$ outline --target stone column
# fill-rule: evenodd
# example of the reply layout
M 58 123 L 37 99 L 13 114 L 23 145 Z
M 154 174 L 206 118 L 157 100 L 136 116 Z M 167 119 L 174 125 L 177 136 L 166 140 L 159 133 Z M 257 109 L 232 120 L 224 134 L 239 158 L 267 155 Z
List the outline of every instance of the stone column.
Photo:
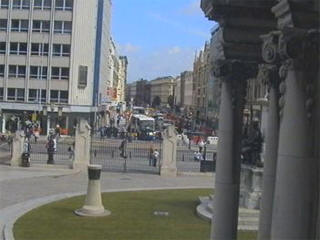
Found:
M 170 177 L 176 177 L 177 175 L 176 157 L 177 147 L 177 134 L 174 128 L 174 126 L 168 126 L 166 130 L 163 133 L 163 143 L 162 156 L 162 160 L 160 170 L 160 174 L 161 176 Z
M 282 55 L 282 59 L 287 59 L 281 69 L 281 73 L 286 76 L 284 88 L 284 94 L 279 101 L 281 110 L 280 111 L 281 122 L 280 127 L 278 159 L 271 232 L 271 239 L 314 239 L 312 232 L 316 211 L 316 203 L 313 201 L 316 188 L 315 184 L 317 180 L 316 175 L 314 172 L 317 165 L 314 152 L 315 124 L 316 119 L 313 116 L 313 94 L 315 87 L 314 83 L 318 69 L 318 33 L 307 31 L 297 31 L 294 29 L 288 29 L 281 35 L 280 42 L 280 51 Z
M 14 136 L 12 144 L 12 156 L 10 165 L 16 167 L 21 166 L 22 164 L 22 154 L 24 150 L 24 146 L 25 136 L 23 131 L 17 131 Z
M 240 177 L 240 170 L 241 162 L 240 158 L 242 127 L 244 102 L 247 77 L 245 73 L 245 65 L 240 62 L 232 61 L 224 61 L 221 63 L 217 62 L 214 72 L 216 77 L 220 77 L 222 81 L 221 100 L 219 120 L 219 139 L 216 168 L 215 186 L 215 190 L 213 206 L 213 215 L 211 239 L 217 240 L 228 239 L 237 239 L 237 233 L 239 199 Z
M 91 128 L 87 121 L 85 119 L 81 119 L 76 129 L 75 143 L 74 156 L 73 169 L 86 170 L 88 165 L 90 162 L 90 158 L 91 138 Z
M 268 65 L 264 65 L 262 68 L 266 82 L 269 86 L 269 108 L 268 115 L 266 136 L 265 141 L 266 146 L 265 155 L 264 165 L 262 194 L 260 215 L 259 226 L 258 238 L 261 240 L 270 240 L 271 227 L 273 200 L 275 184 L 276 173 L 277 159 L 278 149 L 279 127 L 279 110 L 278 103 L 279 99 L 278 86 L 278 71 L 276 66 Z

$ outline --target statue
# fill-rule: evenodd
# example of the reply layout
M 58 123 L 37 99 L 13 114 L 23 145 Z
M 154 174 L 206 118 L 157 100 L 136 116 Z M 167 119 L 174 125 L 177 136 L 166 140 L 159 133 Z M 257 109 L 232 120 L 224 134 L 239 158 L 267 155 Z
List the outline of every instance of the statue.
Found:
M 251 126 L 246 125 L 245 127 L 244 134 L 244 138 L 242 142 L 242 150 L 241 148 L 242 159 L 243 163 L 249 165 L 258 167 L 262 167 L 261 157 L 260 155 L 262 151 L 263 139 L 262 133 L 259 127 L 259 123 L 257 120 L 253 120 Z

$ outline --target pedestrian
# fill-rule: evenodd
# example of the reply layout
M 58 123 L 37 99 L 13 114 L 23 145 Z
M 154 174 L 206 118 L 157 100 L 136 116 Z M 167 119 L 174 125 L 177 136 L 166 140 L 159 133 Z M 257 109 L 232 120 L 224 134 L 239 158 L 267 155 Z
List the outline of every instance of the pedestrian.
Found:
M 201 138 L 198 144 L 199 148 L 199 152 L 202 153 L 202 149 L 204 148 L 204 142 Z
M 125 138 L 121 143 L 120 148 L 119 146 L 119 150 L 122 152 L 120 152 L 120 156 L 125 159 L 127 158 L 127 139 Z
M 154 150 L 152 145 L 149 150 L 149 166 L 152 166 L 153 164 L 153 162 Z
M 72 160 L 74 159 L 74 147 L 75 143 L 73 143 L 73 146 L 69 146 L 68 150 L 69 154 L 69 159 Z
M 153 152 L 153 166 L 156 167 L 157 165 L 158 159 L 160 154 L 159 153 L 157 149 L 156 148 Z

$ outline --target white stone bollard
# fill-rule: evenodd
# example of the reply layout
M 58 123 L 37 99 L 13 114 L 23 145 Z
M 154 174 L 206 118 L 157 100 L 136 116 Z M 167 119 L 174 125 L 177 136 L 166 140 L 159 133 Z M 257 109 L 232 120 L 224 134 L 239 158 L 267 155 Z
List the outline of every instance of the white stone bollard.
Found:
M 102 166 L 100 165 L 88 165 L 88 173 L 89 181 L 88 186 L 87 193 L 84 206 L 81 209 L 75 210 L 75 214 L 81 216 L 95 217 L 106 216 L 111 214 L 111 212 L 105 209 L 102 203 L 101 196 L 100 178 Z
M 22 155 L 24 148 L 25 136 L 23 131 L 17 131 L 14 136 L 13 138 L 12 147 L 12 156 L 11 160 L 10 165 L 14 167 L 22 166 Z

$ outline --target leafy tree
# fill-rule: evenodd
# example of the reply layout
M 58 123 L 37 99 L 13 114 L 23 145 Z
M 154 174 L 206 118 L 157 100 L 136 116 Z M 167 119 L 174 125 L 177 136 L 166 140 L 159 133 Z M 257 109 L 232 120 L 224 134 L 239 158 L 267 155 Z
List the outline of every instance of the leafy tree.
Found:
M 174 104 L 174 98 L 171 94 L 168 98 L 168 100 L 167 100 L 170 107 L 173 108 Z
M 161 102 L 161 98 L 159 96 L 155 96 L 152 102 L 152 106 L 155 107 L 156 107 L 160 106 Z

